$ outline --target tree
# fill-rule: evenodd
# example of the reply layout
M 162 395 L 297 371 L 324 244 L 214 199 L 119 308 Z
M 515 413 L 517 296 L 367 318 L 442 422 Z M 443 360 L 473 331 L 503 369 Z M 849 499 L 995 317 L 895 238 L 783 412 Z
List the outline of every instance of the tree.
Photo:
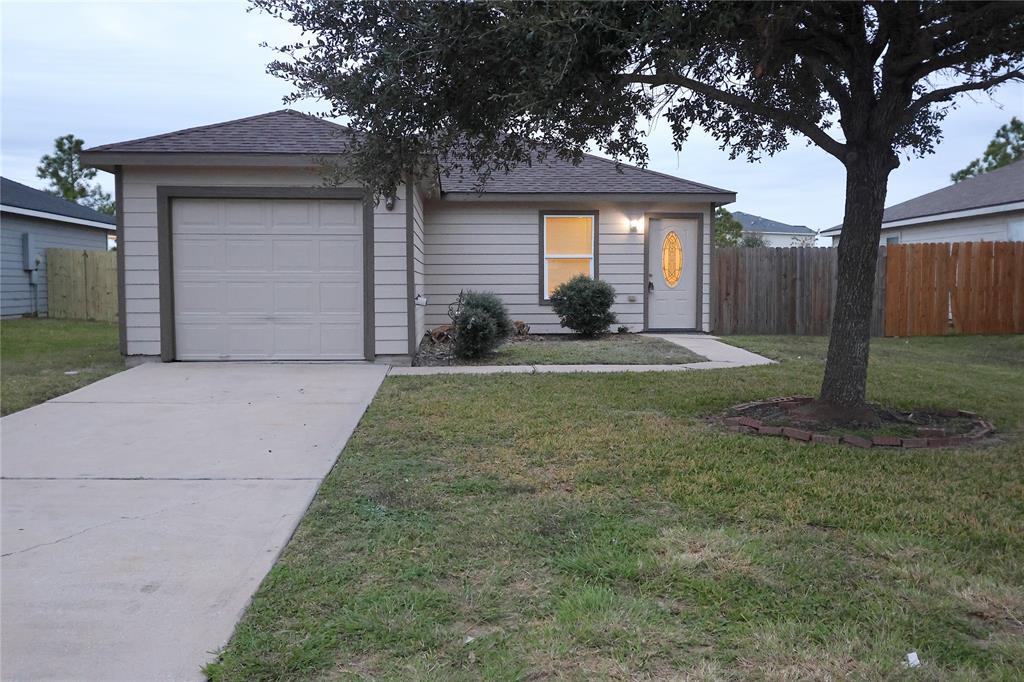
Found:
M 992 91 L 1003 82 L 1024 80 L 1024 8 L 1020 2 L 672 2 L 470 2 L 251 0 L 254 6 L 291 22 L 310 36 L 302 42 L 283 46 L 268 71 L 294 83 L 293 101 L 309 96 L 326 100 L 334 117 L 346 117 L 354 130 L 343 169 L 380 194 L 394 194 L 402 177 L 437 159 L 443 173 L 461 165 L 486 180 L 490 173 L 550 155 L 578 162 L 591 144 L 616 159 L 645 164 L 644 123 L 662 115 L 669 123 L 677 150 L 695 126 L 701 126 L 735 156 L 753 159 L 785 149 L 793 135 L 801 135 L 845 165 L 846 175 L 843 237 L 838 248 L 838 287 L 827 358 L 816 414 L 846 421 L 872 417 L 865 400 L 873 281 L 888 179 L 903 155 L 927 155 L 941 137 L 940 123 L 959 94 Z
M 54 152 L 43 156 L 37 169 L 37 176 L 50 182 L 51 186 L 47 191 L 68 200 L 113 216 L 115 209 L 110 194 L 103 191 L 101 185 L 89 183 L 97 174 L 96 169 L 83 167 L 80 160 L 80 154 L 85 142 L 71 133 L 55 139 Z
M 757 232 L 747 232 L 742 235 L 740 242 L 740 246 L 747 247 L 766 247 L 767 243 L 761 233 Z
M 1009 123 L 999 128 L 994 137 L 987 147 L 982 157 L 974 160 L 964 168 L 951 175 L 951 180 L 955 183 L 971 177 L 1003 167 L 1024 158 L 1024 122 L 1014 116 Z
M 731 213 L 723 207 L 718 207 L 715 211 L 714 223 L 715 235 L 715 245 L 721 247 L 736 246 L 741 243 L 743 229 L 742 224 L 733 217 Z

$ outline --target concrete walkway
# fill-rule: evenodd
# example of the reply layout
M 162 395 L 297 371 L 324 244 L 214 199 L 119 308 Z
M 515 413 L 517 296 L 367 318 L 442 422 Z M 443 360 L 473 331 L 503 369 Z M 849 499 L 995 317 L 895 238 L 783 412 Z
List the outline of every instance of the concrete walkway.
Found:
M 273 564 L 382 381 L 387 367 L 365 364 L 172 363 L 142 365 L 56 399 L 2 419 L 2 595 L 2 679 L 7 680 L 201 680 L 200 669 L 227 640 L 254 591 Z
M 392 367 L 389 371 L 389 376 L 414 376 L 452 374 L 506 374 L 589 373 L 677 372 L 682 371 L 733 368 L 776 363 L 772 360 L 746 350 L 722 342 L 716 337 L 703 334 L 644 334 L 665 340 L 688 349 L 704 357 L 707 361 L 680 364 L 626 365 L 589 364 L 581 365 L 533 365 L 487 366 L 481 365 L 465 366 L 403 367 Z

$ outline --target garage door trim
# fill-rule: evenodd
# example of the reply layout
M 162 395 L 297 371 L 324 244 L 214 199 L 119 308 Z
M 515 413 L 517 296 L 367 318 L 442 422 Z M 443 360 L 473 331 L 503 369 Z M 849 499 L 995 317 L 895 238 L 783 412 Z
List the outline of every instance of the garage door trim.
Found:
M 373 360 L 375 355 L 374 300 L 373 202 L 361 188 L 302 187 L 177 186 L 176 186 L 157 186 L 157 223 L 160 318 L 161 361 L 170 362 L 176 360 L 174 287 L 171 205 L 172 199 L 285 199 L 308 200 L 323 199 L 360 200 L 363 204 L 363 323 L 365 360 Z

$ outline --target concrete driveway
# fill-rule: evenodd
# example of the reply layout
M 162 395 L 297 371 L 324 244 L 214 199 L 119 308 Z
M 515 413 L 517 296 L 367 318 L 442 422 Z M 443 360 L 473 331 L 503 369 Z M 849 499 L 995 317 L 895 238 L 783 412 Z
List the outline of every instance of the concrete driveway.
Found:
M 387 367 L 367 364 L 174 364 L 143 365 L 0 420 L 2 459 L 2 623 L 0 671 L 4 680 L 180 680 L 201 678 L 200 668 L 226 641 L 245 606 L 288 539 L 382 381 Z

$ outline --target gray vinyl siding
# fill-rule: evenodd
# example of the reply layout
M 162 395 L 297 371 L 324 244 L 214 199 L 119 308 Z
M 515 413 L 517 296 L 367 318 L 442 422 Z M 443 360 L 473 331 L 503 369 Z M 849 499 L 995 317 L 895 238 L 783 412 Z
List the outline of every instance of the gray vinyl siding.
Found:
M 448 306 L 463 289 L 495 292 L 503 299 L 513 319 L 525 321 L 535 333 L 565 333 L 550 307 L 539 302 L 539 212 L 545 210 L 599 210 L 598 276 L 615 287 L 617 296 L 613 309 L 620 323 L 635 331 L 643 330 L 644 267 L 644 234 L 630 232 L 630 219 L 643 219 L 644 213 L 702 213 L 704 226 L 703 281 L 703 328 L 707 331 L 710 305 L 710 206 L 706 204 L 667 204 L 613 203 L 597 201 L 582 203 L 458 201 L 433 200 L 427 202 L 424 240 L 427 303 L 425 321 L 428 328 L 447 323 Z
M 414 299 L 417 303 L 414 312 L 414 340 L 417 345 L 424 335 L 426 327 L 425 317 L 426 309 L 422 302 L 426 296 L 425 258 L 424 253 L 424 208 L 423 195 L 417 186 L 413 193 L 413 210 L 412 268 L 414 287 Z
M 148 167 L 124 166 L 123 171 L 124 243 L 127 351 L 129 355 L 160 355 L 160 312 L 157 231 L 157 186 L 246 186 L 269 187 L 318 187 L 323 185 L 322 177 L 313 169 L 287 168 Z M 374 263 L 364 265 L 375 268 L 374 305 L 375 309 L 375 353 L 379 355 L 404 354 L 408 353 L 408 320 L 406 302 L 405 241 L 406 237 L 405 202 L 401 191 L 390 212 L 382 201 L 374 208 Z
M 4 317 L 37 313 L 44 317 L 47 313 L 47 286 L 45 249 L 52 248 L 107 250 L 107 233 L 101 229 L 93 228 L 4 212 L 0 218 L 0 314 Z M 35 247 L 42 260 L 37 275 L 37 286 L 31 287 L 29 273 L 23 269 L 22 256 L 22 234 L 34 234 Z

